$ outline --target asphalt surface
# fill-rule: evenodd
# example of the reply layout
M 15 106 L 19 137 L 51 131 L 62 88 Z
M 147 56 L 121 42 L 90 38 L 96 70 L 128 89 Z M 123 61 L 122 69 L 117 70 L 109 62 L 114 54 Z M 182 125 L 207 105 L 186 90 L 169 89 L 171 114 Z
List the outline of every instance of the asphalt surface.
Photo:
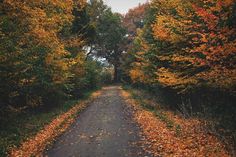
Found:
M 139 143 L 140 140 L 139 129 L 135 122 L 133 122 L 131 118 L 132 114 L 131 109 L 125 105 L 125 101 L 123 99 L 120 95 L 120 86 L 113 86 L 111 87 L 106 87 L 103 91 L 101 95 L 91 103 L 87 109 L 81 113 L 74 124 L 63 135 L 59 137 L 53 145 L 49 147 L 47 151 L 44 154 L 44 156 L 53 157 L 145 157 L 147 156 L 144 152 Z

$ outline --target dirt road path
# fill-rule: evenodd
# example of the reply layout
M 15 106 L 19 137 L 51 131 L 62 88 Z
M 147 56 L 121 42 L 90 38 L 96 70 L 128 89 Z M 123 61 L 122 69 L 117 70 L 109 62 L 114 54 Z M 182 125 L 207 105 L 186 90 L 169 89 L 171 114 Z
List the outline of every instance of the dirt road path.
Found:
M 131 112 L 129 108 L 125 104 L 125 103 L 120 95 L 120 87 L 116 86 L 104 88 L 102 95 L 92 102 L 88 108 L 83 112 L 82 112 L 73 126 L 63 135 L 57 139 L 57 140 L 45 154 L 45 156 L 54 157 L 138 157 L 142 157 L 146 156 L 141 148 L 138 143 L 140 140 L 139 133 L 139 129 L 137 125 L 132 121 L 131 116 Z

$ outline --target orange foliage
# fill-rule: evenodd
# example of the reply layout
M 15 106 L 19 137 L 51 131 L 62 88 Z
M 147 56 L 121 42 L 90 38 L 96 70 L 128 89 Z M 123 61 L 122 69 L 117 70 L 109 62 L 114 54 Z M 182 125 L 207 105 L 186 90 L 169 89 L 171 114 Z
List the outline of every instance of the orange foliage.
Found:
M 6 14 L 10 17 L 19 21 L 19 26 L 22 30 L 19 31 L 19 41 L 18 45 L 21 46 L 28 45 L 29 48 L 39 46 L 43 47 L 47 49 L 48 53 L 45 57 L 46 66 L 50 67 L 54 69 L 53 80 L 57 83 L 61 83 L 65 82 L 68 78 L 69 74 L 68 74 L 70 66 L 71 61 L 65 58 L 67 56 L 71 53 L 65 50 L 65 45 L 69 42 L 63 41 L 58 37 L 58 33 L 62 30 L 62 27 L 71 23 L 73 19 L 72 11 L 75 4 L 73 0 L 66 0 L 68 1 L 60 0 L 37 0 L 33 1 L 23 0 L 17 1 L 9 0 L 5 0 L 2 6 L 5 10 Z M 81 0 L 76 3 L 81 9 L 85 6 L 86 2 L 85 0 Z M 76 44 L 82 46 L 83 42 L 80 38 L 75 40 L 69 44 Z M 35 56 L 36 58 L 41 56 Z
M 236 44 L 236 40 L 235 36 L 236 30 L 235 26 L 228 24 L 235 13 L 233 7 L 236 3 L 232 0 L 223 1 L 221 0 L 202 0 L 198 1 L 172 0 L 168 1 L 162 0 L 152 0 L 150 6 L 155 11 L 154 18 L 155 20 L 149 25 L 152 30 L 151 36 L 155 39 L 149 43 L 146 41 L 151 41 L 147 37 L 143 37 L 143 33 L 137 37 L 142 40 L 142 43 L 146 43 L 148 49 L 143 49 L 142 45 L 140 50 L 148 54 L 152 54 L 151 60 L 145 58 L 145 63 L 149 64 L 151 69 L 159 62 L 160 64 L 155 68 L 156 82 L 169 86 L 174 87 L 178 84 L 182 89 L 201 84 L 202 80 L 210 86 L 232 89 L 233 84 L 236 84 L 236 66 L 235 62 Z M 142 30 L 148 32 L 148 25 Z M 145 66 L 140 66 L 139 69 L 146 70 Z M 136 55 L 136 58 L 143 57 L 142 55 Z
M 159 68 L 161 69 L 158 69 L 157 75 L 158 77 L 158 81 L 165 86 L 168 86 L 174 88 L 183 88 L 188 85 L 195 85 L 197 84 L 197 80 L 194 78 L 185 78 L 181 77 L 181 73 L 179 74 L 175 72 L 172 72 L 167 69 L 163 68 Z

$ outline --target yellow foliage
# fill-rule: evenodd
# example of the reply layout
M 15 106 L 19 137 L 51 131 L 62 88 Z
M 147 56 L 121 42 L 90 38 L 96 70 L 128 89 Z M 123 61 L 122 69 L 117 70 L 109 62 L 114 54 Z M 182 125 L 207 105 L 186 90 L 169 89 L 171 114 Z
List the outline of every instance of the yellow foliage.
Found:
M 144 64 L 146 63 L 140 62 L 136 62 L 134 63 L 133 64 L 132 68 L 129 72 L 129 75 L 134 83 L 140 82 L 145 83 L 150 83 L 151 81 L 151 79 L 147 76 L 149 75 L 145 74 L 143 68 L 148 65 Z
M 84 58 L 80 57 L 68 59 L 68 56 L 70 56 L 70 52 L 68 52 L 64 47 L 74 47 L 78 49 L 78 53 L 83 48 L 84 42 L 79 35 L 75 37 L 65 40 L 66 39 L 61 40 L 58 34 L 64 26 L 71 24 L 74 17 L 73 16 L 72 12 L 75 6 L 79 9 L 83 9 L 88 1 L 84 0 L 80 0 L 76 1 L 70 0 L 33 0 L 35 1 L 27 0 L 21 0 L 17 1 L 13 0 L 5 0 L 1 5 L 1 9 L 4 9 L 7 16 L 18 21 L 18 25 L 19 29 L 18 33 L 18 45 L 22 47 L 26 45 L 30 48 L 37 47 L 44 48 L 46 52 L 41 56 L 39 53 L 31 58 L 38 58 L 44 56 L 45 66 L 48 69 L 50 69 L 52 80 L 56 83 L 63 83 L 67 81 L 71 74 L 70 70 L 73 66 L 82 64 Z M 83 74 L 83 70 L 76 70 L 81 72 Z
M 152 25 L 152 29 L 154 38 L 158 40 L 168 41 L 174 43 L 184 40 L 184 35 L 189 32 L 187 32 L 188 26 L 191 22 L 191 20 L 187 20 L 189 19 L 185 17 L 177 18 L 173 16 L 172 17 L 169 13 L 165 13 L 163 16 L 161 13 L 156 15 L 156 19 L 154 23 Z M 186 15 L 184 8 L 185 6 L 178 1 L 175 3 L 177 6 L 177 11 L 181 13 L 182 16 Z M 160 6 L 166 8 L 167 7 L 165 11 L 166 12 L 170 9 L 175 7 L 168 3 L 168 5 Z
M 184 89 L 186 87 L 184 86 L 191 85 L 195 85 L 199 82 L 197 80 L 193 78 L 189 78 L 181 76 L 181 73 L 171 72 L 171 71 L 167 69 L 162 67 L 161 69 L 160 67 L 156 73 L 157 77 L 158 76 L 156 80 L 165 86 L 173 87 L 176 88 L 180 88 Z
M 148 51 L 150 47 L 148 43 L 147 43 L 143 37 L 144 32 L 143 31 L 142 29 L 137 29 L 137 34 L 136 41 L 139 41 L 140 43 L 140 51 L 144 52 Z

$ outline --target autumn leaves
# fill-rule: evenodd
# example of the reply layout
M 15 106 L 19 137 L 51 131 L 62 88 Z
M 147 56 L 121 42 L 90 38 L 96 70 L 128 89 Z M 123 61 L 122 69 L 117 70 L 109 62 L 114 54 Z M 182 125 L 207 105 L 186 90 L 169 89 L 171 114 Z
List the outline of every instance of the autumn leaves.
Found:
M 130 88 L 129 92 L 123 90 L 122 95 L 125 99 L 127 104 L 131 106 L 134 110 L 133 115 L 134 120 L 138 123 L 141 128 L 144 139 L 142 141 L 143 147 L 145 151 L 150 153 L 155 157 L 163 156 L 166 157 L 172 156 L 179 157 L 186 157 L 191 156 L 195 157 L 214 156 L 219 156 L 226 157 L 230 156 L 226 149 L 225 144 L 223 143 L 213 135 L 209 134 L 205 128 L 204 122 L 196 118 L 192 118 L 186 119 L 179 115 L 169 111 L 158 108 L 156 102 L 152 100 L 145 98 L 142 92 Z M 151 106 L 151 104 L 155 106 L 154 110 L 146 108 Z M 147 102 L 146 106 L 143 105 Z
M 86 90 L 92 83 L 90 82 L 97 82 L 91 86 L 97 86 L 98 79 L 94 80 L 98 77 L 92 76 L 95 79 L 91 81 L 87 79 L 88 75 L 97 75 L 103 68 L 92 60 L 85 61 L 86 53 L 83 47 L 87 45 L 87 37 L 84 37 L 85 31 L 79 26 L 88 27 L 86 21 L 81 20 L 84 15 L 80 12 L 85 12 L 85 8 L 87 1 L 82 0 L 78 1 L 66 0 L 68 1 L 58 0 L 44 0 L 28 1 L 24 0 L 20 1 L 5 0 L 0 5 L 0 52 L 1 80 L 0 84 L 1 88 L 1 107 L 10 106 L 19 107 L 20 105 L 29 107 L 47 105 L 51 106 L 63 103 L 58 98 L 63 99 L 67 98 L 74 94 L 76 90 Z
M 184 91 L 188 89 L 206 85 L 210 87 L 232 90 L 234 82 L 236 81 L 235 60 L 236 41 L 235 36 L 236 28 L 232 21 L 235 20 L 235 2 L 231 0 L 226 1 L 216 0 L 218 1 L 206 0 L 197 1 L 173 0 L 169 1 L 159 0 L 153 0 L 150 4 L 150 8 L 147 14 L 146 20 L 146 24 L 142 30 L 138 33 L 136 38 L 139 42 L 138 46 L 139 49 L 135 55 L 136 60 L 131 69 L 130 75 L 134 82 L 141 82 L 146 83 L 147 79 L 151 84 L 156 83 L 160 83 L 165 86 L 177 89 Z M 140 51 L 143 53 L 138 53 Z

